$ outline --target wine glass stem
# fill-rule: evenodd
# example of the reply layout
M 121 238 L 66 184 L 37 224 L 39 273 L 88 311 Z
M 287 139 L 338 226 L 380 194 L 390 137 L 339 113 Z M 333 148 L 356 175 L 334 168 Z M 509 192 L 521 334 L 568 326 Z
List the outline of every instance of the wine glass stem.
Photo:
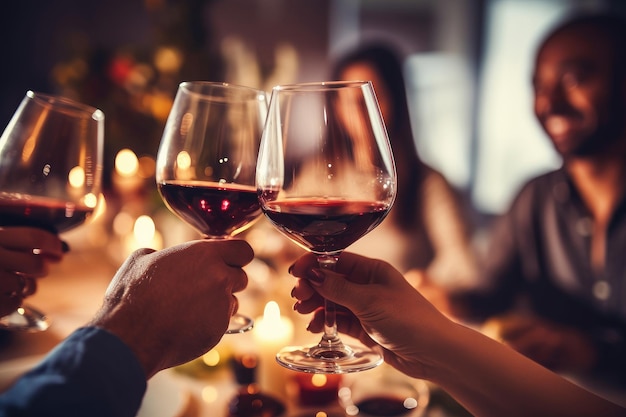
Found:
M 335 345 L 340 346 L 342 343 L 338 336 L 336 320 L 336 305 L 331 301 L 325 299 L 325 307 L 324 333 L 320 343 L 327 345 L 330 347 Z M 317 258 L 320 268 L 334 271 L 340 255 L 319 255 Z

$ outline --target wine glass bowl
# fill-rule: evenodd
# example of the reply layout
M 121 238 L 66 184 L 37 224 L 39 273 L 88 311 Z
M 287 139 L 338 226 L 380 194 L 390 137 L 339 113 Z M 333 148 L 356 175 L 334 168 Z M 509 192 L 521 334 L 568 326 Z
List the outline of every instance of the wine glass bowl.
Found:
M 157 155 L 156 176 L 157 187 L 166 206 L 183 221 L 195 229 L 206 239 L 229 239 L 250 227 L 261 215 L 255 184 L 255 170 L 261 134 L 267 113 L 267 102 L 265 93 L 257 89 L 225 83 L 194 81 L 180 84 L 166 124 Z M 239 333 L 251 329 L 253 321 L 237 313 L 232 319 L 227 333 Z
M 28 91 L 0 137 L 0 224 L 6 226 L 27 226 L 45 229 L 53 233 L 61 233 L 83 224 L 93 212 L 97 204 L 101 186 L 102 164 L 102 151 L 104 136 L 104 115 L 100 110 L 66 98 Z M 32 331 L 46 330 L 48 326 L 47 318 L 34 308 L 24 305 L 18 311 L 0 319 L 0 327 Z
M 268 116 L 261 142 L 257 167 L 257 189 L 263 213 L 275 227 L 295 243 L 316 255 L 320 268 L 334 269 L 341 252 L 382 222 L 392 206 L 396 191 L 396 175 L 394 161 L 385 127 L 371 83 L 363 81 L 306 83 L 273 87 Z M 344 373 L 362 371 L 379 365 L 383 359 L 376 353 L 361 347 L 356 348 L 343 343 L 337 333 L 334 304 L 325 301 L 326 322 L 324 335 L 318 344 L 310 347 L 287 347 L 277 354 L 277 361 L 285 367 L 299 371 L 319 373 Z

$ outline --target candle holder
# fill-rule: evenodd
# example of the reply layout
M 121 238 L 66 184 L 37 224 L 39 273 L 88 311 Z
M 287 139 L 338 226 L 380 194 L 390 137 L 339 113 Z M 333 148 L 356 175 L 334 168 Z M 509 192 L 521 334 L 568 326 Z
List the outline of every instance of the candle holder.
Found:
M 289 318 L 280 315 L 280 310 L 278 305 L 275 301 L 271 301 L 266 304 L 263 316 L 255 319 L 255 325 L 252 331 L 253 340 L 257 349 L 259 361 L 257 371 L 257 381 L 262 391 L 267 394 L 273 395 L 279 398 L 283 398 L 286 394 L 286 381 L 288 371 L 276 362 L 276 353 L 285 345 L 291 343 L 293 336 L 293 324 Z
M 294 378 L 298 388 L 298 402 L 300 406 L 316 406 L 329 404 L 338 400 L 338 392 L 342 378 L 341 374 L 323 374 L 301 373 L 295 373 Z
M 258 364 L 258 356 L 251 353 L 245 353 L 243 354 L 236 354 L 231 359 L 231 365 L 236 382 L 241 385 L 247 385 L 254 384 L 258 381 L 256 376 Z

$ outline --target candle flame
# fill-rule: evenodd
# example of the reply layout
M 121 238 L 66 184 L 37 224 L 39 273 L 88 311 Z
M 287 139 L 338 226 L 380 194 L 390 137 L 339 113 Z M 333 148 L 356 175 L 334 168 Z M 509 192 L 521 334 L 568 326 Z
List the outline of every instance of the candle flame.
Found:
M 131 177 L 137 174 L 139 167 L 139 163 L 138 159 L 136 155 L 132 150 L 128 149 L 121 149 L 117 154 L 115 158 L 115 168 L 118 174 L 124 177 Z
M 275 301 L 271 301 L 266 304 L 266 305 L 264 309 L 264 320 L 266 320 L 269 322 L 279 322 L 280 320 L 280 310 L 278 305 Z
M 79 166 L 74 166 L 70 171 L 68 175 L 68 181 L 70 185 L 75 188 L 79 188 L 83 186 L 85 182 L 85 172 L 83 168 Z
M 278 303 L 274 301 L 270 301 L 265 306 L 263 316 L 257 318 L 253 331 L 253 335 L 258 342 L 264 344 L 274 346 L 289 342 L 293 334 L 293 326 L 288 317 L 281 316 Z
M 134 224 L 133 233 L 137 241 L 143 244 L 148 244 L 151 242 L 155 235 L 156 230 L 154 222 L 150 216 L 144 215 L 140 215 L 136 220 Z

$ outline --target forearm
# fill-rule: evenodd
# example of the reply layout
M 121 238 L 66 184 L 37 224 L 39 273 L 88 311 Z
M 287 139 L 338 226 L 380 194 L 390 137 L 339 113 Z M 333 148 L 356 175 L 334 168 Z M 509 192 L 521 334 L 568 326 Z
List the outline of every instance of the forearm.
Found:
M 0 396 L 0 416 L 22 415 L 37 416 L 63 415 L 68 416 L 134 416 L 138 410 L 147 385 L 142 369 L 130 350 L 116 337 L 102 330 L 91 328 L 79 329 L 46 357 L 38 366 L 18 380 L 10 389 Z
M 452 395 L 471 412 L 478 417 L 495 416 L 553 416 L 557 415 L 578 416 L 600 415 L 605 416 L 625 416 L 626 410 L 600 398 L 582 389 L 505 346 L 479 333 L 460 325 L 454 325 L 445 334 L 445 339 L 438 348 L 433 350 L 436 355 L 432 380 Z

